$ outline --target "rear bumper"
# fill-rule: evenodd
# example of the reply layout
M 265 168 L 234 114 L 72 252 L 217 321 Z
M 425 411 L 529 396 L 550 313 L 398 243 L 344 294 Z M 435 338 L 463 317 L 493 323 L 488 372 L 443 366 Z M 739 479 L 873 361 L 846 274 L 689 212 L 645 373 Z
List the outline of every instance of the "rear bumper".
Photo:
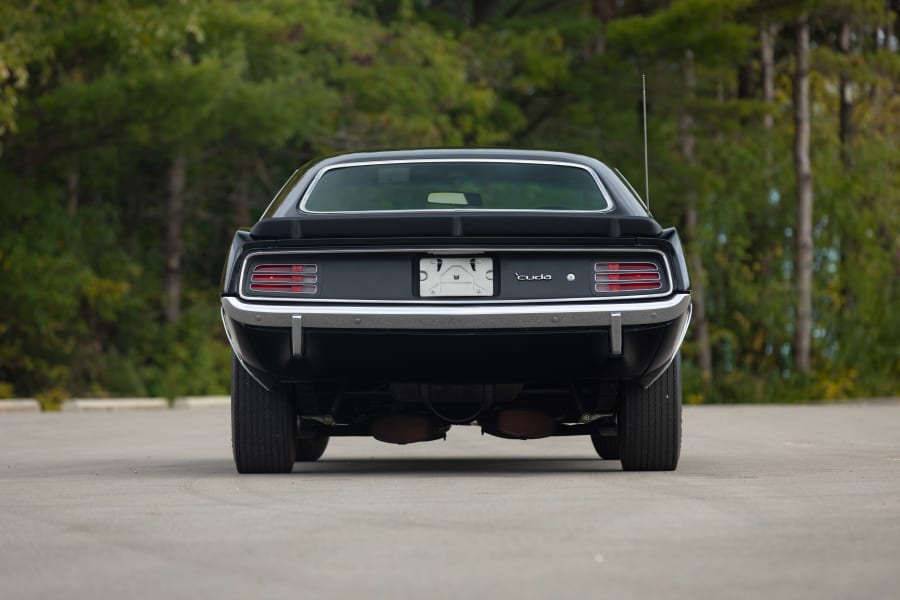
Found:
M 621 320 L 621 326 L 657 324 L 672 320 L 688 312 L 690 305 L 690 294 L 677 294 L 661 300 L 607 304 L 594 303 L 573 305 L 553 304 L 479 305 L 475 306 L 431 305 L 398 306 L 394 305 L 346 305 L 338 306 L 287 304 L 265 304 L 245 302 L 236 297 L 226 296 L 222 298 L 223 311 L 228 318 L 241 324 L 263 327 L 292 327 L 296 317 L 300 317 L 300 327 L 340 329 L 400 329 L 423 330 L 568 328 L 575 327 L 600 327 L 611 326 L 616 314 Z
M 233 296 L 222 297 L 222 316 L 229 339 L 238 358 L 264 385 L 273 381 L 325 377 L 371 376 L 375 372 L 387 378 L 402 376 L 428 378 L 436 376 L 416 361 L 441 362 L 444 369 L 453 369 L 453 362 L 471 369 L 473 364 L 484 365 L 486 359 L 498 377 L 511 378 L 535 373 L 535 368 L 550 364 L 556 374 L 565 377 L 599 376 L 641 380 L 647 386 L 671 363 L 684 338 L 691 315 L 690 294 L 677 294 L 665 299 L 616 303 L 483 305 L 343 305 L 263 304 L 246 302 Z

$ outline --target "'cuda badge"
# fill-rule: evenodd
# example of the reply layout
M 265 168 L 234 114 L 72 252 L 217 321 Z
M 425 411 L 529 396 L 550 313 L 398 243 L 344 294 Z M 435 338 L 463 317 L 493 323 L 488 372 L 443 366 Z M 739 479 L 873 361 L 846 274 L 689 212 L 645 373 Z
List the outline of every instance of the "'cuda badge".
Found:
M 523 275 L 518 273 L 514 273 L 518 281 L 532 281 L 551 280 L 552 278 L 552 274 Z

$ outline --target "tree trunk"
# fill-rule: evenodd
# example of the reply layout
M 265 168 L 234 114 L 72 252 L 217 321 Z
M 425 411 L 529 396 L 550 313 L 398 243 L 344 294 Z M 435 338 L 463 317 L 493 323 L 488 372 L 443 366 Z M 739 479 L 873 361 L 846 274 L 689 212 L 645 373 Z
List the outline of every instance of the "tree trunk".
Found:
M 175 323 L 179 320 L 181 313 L 182 278 L 181 267 L 181 262 L 184 246 L 182 236 L 184 213 L 184 196 L 187 166 L 187 159 L 181 154 L 177 154 L 169 167 L 168 181 L 169 193 L 166 212 L 165 284 L 166 297 L 164 311 L 165 323 L 170 325 Z
M 854 166 L 854 161 L 851 146 L 853 133 L 852 126 L 853 93 L 849 65 L 841 70 L 839 85 L 839 126 L 840 156 L 842 164 L 848 175 Z M 850 283 L 848 273 L 855 268 L 853 258 L 856 254 L 854 235 L 844 235 L 840 241 L 839 249 L 840 271 L 842 278 L 841 295 L 843 299 L 842 306 L 845 310 L 844 314 L 848 314 L 856 308 L 856 302 L 854 288 Z M 848 21 L 844 20 L 841 24 L 838 42 L 840 50 L 849 61 L 851 53 L 851 29 Z M 851 319 L 841 319 L 841 328 L 850 328 L 854 326 Z M 844 336 L 838 335 L 839 341 Z
M 809 44 L 810 36 L 808 16 L 804 15 L 797 20 L 796 37 L 796 70 L 794 80 L 794 117 L 795 125 L 793 153 L 797 195 L 795 243 L 796 247 L 796 289 L 797 299 L 794 344 L 794 366 L 800 373 L 807 373 L 810 369 L 812 318 L 812 273 L 813 251 L 812 219 L 813 203 L 813 183 L 810 156 Z
M 592 56 L 599 56 L 604 54 L 606 49 L 606 30 L 609 23 L 615 15 L 615 4 L 614 0 L 593 0 L 591 7 L 591 12 L 593 17 L 602 23 L 593 41 Z
M 698 360 L 703 381 L 709 384 L 712 380 L 712 359 L 705 292 L 705 276 L 700 249 L 698 222 L 697 195 L 693 190 L 688 193 L 685 211 L 685 231 L 687 240 L 688 258 L 692 282 L 693 324 L 698 350 Z M 694 122 L 689 102 L 693 99 L 696 87 L 696 78 L 694 68 L 694 56 L 692 50 L 686 50 L 684 58 L 685 105 L 682 109 L 679 121 L 681 153 L 686 163 L 693 163 L 695 159 L 695 140 L 693 132 Z
M 888 15 L 886 29 L 886 38 L 888 49 L 895 54 L 900 48 L 900 40 L 897 40 L 897 34 L 895 29 L 895 25 L 900 15 L 900 3 L 896 0 L 886 0 L 886 11 Z
M 760 28 L 760 43 L 761 74 L 763 93 L 763 99 L 769 111 L 763 116 L 763 124 L 766 131 L 772 131 L 774 124 L 774 117 L 771 112 L 775 98 L 775 69 L 774 52 L 775 38 L 777 34 L 777 25 L 765 22 Z
M 499 3 L 494 0 L 473 0 L 471 7 L 471 25 L 475 27 L 488 21 L 496 15 Z M 516 9 L 515 5 L 512 10 Z
M 839 134 L 842 164 L 848 168 L 853 166 L 853 162 L 850 147 L 852 135 L 852 82 L 846 69 L 841 72 L 840 79 L 840 130 Z M 851 32 L 849 23 L 845 21 L 841 25 L 839 40 L 840 50 L 848 58 L 851 52 L 850 43 Z
M 752 53 L 748 53 L 743 61 L 737 66 L 737 99 L 751 99 L 755 97 L 756 91 L 755 86 L 757 82 L 754 79 L 754 69 L 753 65 L 754 57 Z M 746 122 L 743 118 L 741 120 L 742 124 Z
M 79 206 L 79 196 L 78 192 L 79 178 L 79 172 L 76 167 L 72 167 L 68 170 L 66 178 L 67 200 L 67 212 L 70 217 L 75 217 L 77 214 Z
M 774 174 L 775 168 L 775 163 L 773 155 L 774 139 L 772 132 L 774 128 L 775 80 L 775 40 L 779 26 L 774 23 L 763 21 L 760 27 L 760 56 L 762 97 L 765 108 L 765 113 L 763 117 L 764 139 L 763 145 L 764 159 L 764 172 L 766 187 L 765 193 L 770 197 L 777 189 L 777 182 Z M 758 253 L 760 264 L 760 272 L 765 276 L 769 271 L 772 258 L 771 250 Z M 762 219 L 759 223 L 760 229 L 764 231 L 769 215 L 763 212 L 756 216 Z M 766 202 L 770 212 L 774 208 Z M 765 335 L 770 336 L 768 330 Z

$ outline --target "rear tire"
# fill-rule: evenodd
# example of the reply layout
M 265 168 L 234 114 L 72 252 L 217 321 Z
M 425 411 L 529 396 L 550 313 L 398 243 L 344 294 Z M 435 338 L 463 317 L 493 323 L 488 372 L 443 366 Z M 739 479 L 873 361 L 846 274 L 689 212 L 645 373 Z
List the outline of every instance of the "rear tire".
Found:
M 296 443 L 296 449 L 295 462 L 312 462 L 318 460 L 324 453 L 329 441 L 329 436 L 325 435 L 320 435 L 315 437 L 302 439 L 298 439 Z
M 679 352 L 671 364 L 651 386 L 645 389 L 638 383 L 627 383 L 618 411 L 618 434 L 620 459 L 624 471 L 657 471 L 676 470 L 680 454 L 682 427 L 681 365 Z
M 237 471 L 242 474 L 257 473 L 291 473 L 296 455 L 296 414 L 289 396 L 283 388 L 279 387 L 270 391 L 261 386 L 246 370 L 237 359 L 233 356 L 232 375 L 232 435 L 234 460 Z
M 616 460 L 620 458 L 619 451 L 619 441 L 617 435 L 602 435 L 595 433 L 591 435 L 591 440 L 594 448 L 600 458 L 606 460 Z

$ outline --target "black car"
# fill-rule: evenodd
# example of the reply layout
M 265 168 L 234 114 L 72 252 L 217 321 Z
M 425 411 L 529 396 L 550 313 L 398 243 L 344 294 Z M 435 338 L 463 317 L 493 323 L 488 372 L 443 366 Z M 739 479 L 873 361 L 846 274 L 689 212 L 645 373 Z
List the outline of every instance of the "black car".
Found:
M 470 425 L 501 438 L 526 439 L 565 435 L 589 435 L 600 457 L 621 460 L 624 470 L 673 470 L 678 463 L 681 441 L 680 347 L 691 316 L 690 282 L 677 232 L 660 227 L 623 179 L 598 160 L 580 155 L 539 151 L 453 149 L 378 152 L 347 154 L 310 163 L 293 174 L 252 229 L 236 232 L 223 274 L 222 317 L 233 350 L 232 411 L 234 460 L 240 473 L 290 472 L 295 461 L 318 460 L 332 436 L 368 436 L 398 444 L 443 439 L 452 425 Z

